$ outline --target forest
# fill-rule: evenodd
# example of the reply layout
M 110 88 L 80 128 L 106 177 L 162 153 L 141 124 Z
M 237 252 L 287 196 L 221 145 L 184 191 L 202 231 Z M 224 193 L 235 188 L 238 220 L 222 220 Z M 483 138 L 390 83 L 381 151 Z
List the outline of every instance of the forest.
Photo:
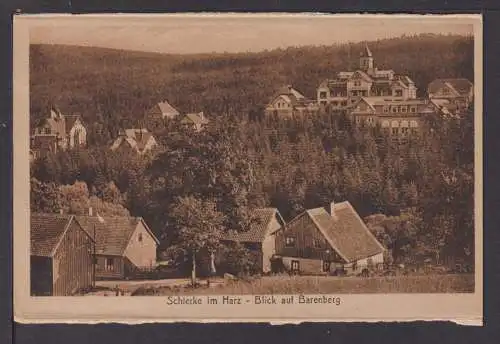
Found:
M 319 82 L 339 71 L 355 68 L 361 44 L 281 49 L 252 54 L 167 55 L 65 46 L 31 46 L 31 121 L 34 125 L 55 104 L 67 114 L 80 113 L 89 130 L 89 148 L 63 152 L 34 161 L 31 170 L 31 211 L 83 213 L 90 205 L 102 214 L 143 216 L 162 241 L 163 248 L 178 247 L 185 253 L 212 244 L 202 238 L 226 229 L 246 230 L 251 222 L 251 208 L 266 206 L 277 207 L 287 222 L 305 209 L 326 205 L 333 201 L 350 201 L 374 233 L 391 252 L 391 259 L 399 263 L 417 263 L 430 259 L 438 265 L 450 257 L 474 264 L 474 112 L 472 107 L 459 118 L 428 117 L 428 131 L 403 145 L 388 138 L 380 129 L 354 126 L 345 113 L 325 113 L 286 120 L 262 116 L 262 108 L 276 89 L 288 82 L 312 98 Z M 377 66 L 411 75 L 423 96 L 428 82 L 437 77 L 465 77 L 473 82 L 473 40 L 465 37 L 425 35 L 369 42 Z M 113 152 L 108 147 L 120 128 L 143 125 L 145 111 L 163 98 L 181 111 L 205 111 L 211 123 L 200 133 L 191 133 L 173 120 L 154 132 L 161 144 L 161 152 L 140 157 L 132 152 Z M 182 245 L 187 240 L 195 246 Z

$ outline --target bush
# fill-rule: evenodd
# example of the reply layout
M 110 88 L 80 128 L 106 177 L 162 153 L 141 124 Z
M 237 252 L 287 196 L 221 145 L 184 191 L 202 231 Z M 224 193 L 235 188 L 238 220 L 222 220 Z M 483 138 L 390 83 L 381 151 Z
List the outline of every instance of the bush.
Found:
M 228 273 L 239 276 L 244 275 L 251 275 L 260 272 L 259 257 L 257 253 L 246 248 L 242 245 L 238 243 L 230 243 L 223 247 L 220 252 L 219 271 Z

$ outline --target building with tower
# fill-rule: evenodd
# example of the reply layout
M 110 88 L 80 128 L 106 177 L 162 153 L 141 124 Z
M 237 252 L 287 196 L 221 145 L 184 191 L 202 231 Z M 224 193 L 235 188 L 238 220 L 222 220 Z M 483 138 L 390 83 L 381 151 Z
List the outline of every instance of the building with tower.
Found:
M 358 102 L 363 97 L 377 98 L 381 100 L 401 101 L 416 98 L 417 89 L 412 79 L 405 75 L 398 75 L 392 69 L 380 70 L 375 65 L 373 54 L 366 44 L 359 58 L 359 68 L 354 71 L 341 71 L 333 78 L 324 80 L 319 86 L 317 90 L 317 103 L 323 107 L 328 105 L 335 109 L 348 107 Z

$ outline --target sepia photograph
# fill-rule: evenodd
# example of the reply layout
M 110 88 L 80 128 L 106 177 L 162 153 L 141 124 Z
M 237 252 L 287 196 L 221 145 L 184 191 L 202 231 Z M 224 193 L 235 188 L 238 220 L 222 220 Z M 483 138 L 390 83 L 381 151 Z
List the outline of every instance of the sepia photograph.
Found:
M 355 319 L 412 318 L 481 319 L 482 289 L 481 129 L 482 93 L 481 16 L 329 15 L 210 15 L 17 16 L 15 20 L 14 80 L 15 172 L 15 272 L 22 285 L 22 304 L 34 303 L 40 319 L 43 308 L 53 315 L 100 304 L 132 308 L 148 302 L 163 309 L 160 318 L 193 318 L 197 308 L 205 319 L 244 318 L 246 308 L 254 319 L 269 319 L 263 315 L 293 313 L 301 319 Z M 376 307 L 369 304 L 380 296 L 424 300 L 405 316 L 377 315 L 377 307 L 391 308 L 397 315 L 402 303 L 383 300 Z

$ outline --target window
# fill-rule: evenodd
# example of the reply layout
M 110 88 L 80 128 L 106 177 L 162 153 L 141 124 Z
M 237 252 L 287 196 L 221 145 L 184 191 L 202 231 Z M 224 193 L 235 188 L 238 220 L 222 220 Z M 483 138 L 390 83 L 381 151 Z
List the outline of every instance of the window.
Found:
M 393 108 L 392 106 L 392 112 L 395 113 L 396 113 L 398 109 L 395 105 Z
M 323 261 L 322 268 L 323 272 L 328 272 L 330 271 L 331 263 L 330 261 Z
M 44 130 L 45 134 L 50 134 L 50 128 L 49 127 L 45 127 Z
M 402 113 L 406 113 L 407 111 L 407 107 L 405 106 L 401 106 L 401 111 Z
M 392 129 L 392 133 L 393 135 L 397 135 L 399 131 L 397 127 L 393 127 Z
M 315 239 L 314 238 L 313 243 L 314 248 L 320 248 L 322 247 L 322 243 L 320 239 Z
M 322 98 L 323 99 L 327 97 L 327 93 L 323 91 L 321 92 L 320 93 L 320 98 Z
M 417 107 L 414 106 L 410 107 L 410 111 L 411 113 L 415 113 L 416 112 L 416 108 Z
M 395 90 L 395 96 L 400 97 L 402 97 L 402 90 Z
M 141 242 L 142 242 L 143 239 L 142 234 L 143 233 L 139 233 L 138 236 L 138 241 Z
M 407 135 L 409 132 L 409 128 L 407 127 L 403 127 L 401 128 L 401 132 L 403 135 Z
M 287 236 L 286 238 L 285 236 L 285 246 L 288 247 L 294 247 L 295 245 L 295 237 L 291 236 Z
M 106 258 L 105 261 L 105 270 L 108 271 L 113 271 L 114 269 L 114 259 L 112 258 Z
M 358 266 L 357 267 L 357 262 L 356 261 L 352 263 L 352 270 L 355 271 L 356 271 Z
M 386 106 L 383 107 L 383 112 L 386 113 L 390 112 L 389 111 L 389 108 Z
M 321 101 L 320 104 L 324 106 L 326 106 L 327 102 L 325 101 Z
M 299 272 L 300 270 L 300 264 L 298 260 L 292 260 L 291 263 L 291 268 L 292 272 Z
M 361 82 L 359 81 L 355 81 L 354 84 L 354 86 L 361 86 Z

